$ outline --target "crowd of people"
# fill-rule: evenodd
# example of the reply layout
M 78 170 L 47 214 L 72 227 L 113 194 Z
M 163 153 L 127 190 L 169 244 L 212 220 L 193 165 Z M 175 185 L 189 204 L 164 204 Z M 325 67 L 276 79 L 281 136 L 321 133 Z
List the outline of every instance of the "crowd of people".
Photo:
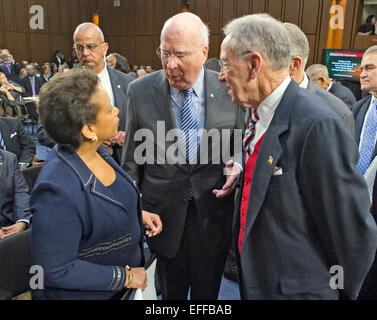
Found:
M 35 64 L 25 64 L 25 77 L 21 76 L 21 67 L 6 48 L 1 51 L 1 99 L 9 101 L 0 120 L 0 177 L 5 183 L 0 183 L 0 240 L 31 227 L 33 263 L 44 269 L 44 289 L 33 290 L 33 299 L 112 299 L 126 288 L 145 289 L 147 280 L 144 255 L 145 242 L 157 258 L 157 276 L 162 300 L 217 300 L 224 272 L 239 284 L 241 299 L 322 299 L 377 299 L 377 263 L 375 259 L 377 244 L 376 206 L 377 198 L 376 170 L 377 104 L 377 45 L 365 51 L 361 67 L 360 83 L 367 96 L 358 101 L 348 88 L 329 77 L 326 67 L 318 64 L 307 67 L 309 44 L 305 33 L 296 25 L 279 21 L 267 14 L 254 14 L 235 19 L 225 26 L 220 57 L 208 59 L 209 45 L 209 28 L 198 16 L 188 12 L 175 15 L 164 23 L 157 52 L 163 69 L 155 71 L 149 66 L 130 66 L 126 57 L 116 53 L 107 54 L 109 46 L 100 27 L 90 22 L 80 24 L 73 33 L 74 53 L 67 62 L 59 50 L 39 70 Z M 34 143 L 25 131 L 15 101 L 37 96 L 38 140 L 51 149 L 44 163 L 37 162 Z M 34 164 L 43 166 L 32 190 L 28 190 L 21 171 Z M 333 267 L 341 268 L 343 277 L 333 281 Z

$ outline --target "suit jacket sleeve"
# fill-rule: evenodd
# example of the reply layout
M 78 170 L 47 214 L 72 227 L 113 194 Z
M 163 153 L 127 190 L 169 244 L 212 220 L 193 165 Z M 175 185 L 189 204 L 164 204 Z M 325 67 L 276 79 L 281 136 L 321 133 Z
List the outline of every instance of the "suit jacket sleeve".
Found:
M 313 124 L 307 135 L 302 154 L 299 173 L 299 181 L 302 192 L 303 201 L 311 214 L 327 254 L 328 261 L 333 265 L 340 265 L 344 271 L 344 290 L 340 290 L 340 295 L 348 299 L 356 299 L 358 293 L 375 256 L 377 241 L 377 227 L 370 213 L 370 201 L 365 181 L 355 167 L 358 157 L 357 146 L 337 119 L 331 118 L 322 121 L 318 121 Z M 341 177 L 345 184 L 339 185 L 339 179 L 333 179 L 334 176 Z M 331 152 L 322 153 L 321 150 L 330 150 Z
M 31 163 L 33 159 L 36 152 L 36 147 L 34 143 L 30 137 L 28 136 L 23 127 L 21 121 L 18 121 L 18 125 L 17 129 L 18 137 L 22 153 L 19 159 L 20 164 L 21 163 Z
M 13 157 L 12 163 L 13 162 L 12 166 L 14 171 L 14 191 L 13 214 L 13 221 L 16 222 L 22 219 L 30 220 L 32 215 L 30 208 L 30 194 L 29 190 L 22 173 L 19 168 L 16 157 Z
M 122 159 L 121 163 L 122 167 L 137 183 L 139 182 L 138 175 L 138 165 L 135 161 L 134 156 L 137 145 L 134 138 L 135 133 L 137 129 L 137 116 L 135 108 L 134 97 L 134 93 L 133 86 L 129 85 L 126 97 L 126 102 L 125 106 L 126 118 L 125 132 L 126 132 L 125 138 L 125 142 L 123 146 Z

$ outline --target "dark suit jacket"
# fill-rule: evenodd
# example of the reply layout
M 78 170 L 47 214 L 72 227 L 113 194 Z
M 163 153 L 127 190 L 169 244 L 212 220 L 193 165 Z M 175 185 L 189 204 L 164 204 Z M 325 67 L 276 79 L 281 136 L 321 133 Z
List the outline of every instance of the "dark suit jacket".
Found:
M 358 101 L 351 106 L 351 109 L 353 113 L 355 121 L 355 135 L 356 141 L 359 146 L 360 142 L 360 138 L 365 116 L 371 103 L 372 95 L 368 95 L 368 96 Z M 377 155 L 377 149 L 375 148 L 373 156 Z
M 115 106 L 119 109 L 119 124 L 118 128 L 121 132 L 125 130 L 125 117 L 126 111 L 125 113 L 126 96 L 127 90 L 129 83 L 133 80 L 130 76 L 119 71 L 113 69 L 106 65 L 109 75 L 114 97 L 114 102 Z M 122 156 L 122 147 L 116 146 L 114 148 L 114 157 L 119 164 Z
M 27 185 L 19 167 L 16 156 L 14 154 L 4 150 L 0 150 L 0 215 L 7 219 L 13 224 L 22 219 L 30 220 L 32 215 L 30 209 L 30 193 Z
M 31 163 L 34 157 L 36 150 L 35 144 L 34 143 L 24 130 L 22 124 L 20 120 L 15 118 L 0 118 L 0 130 L 6 146 L 7 150 L 8 151 L 16 154 L 19 163 Z
M 157 134 L 164 137 L 167 132 L 177 127 L 171 106 L 170 87 L 163 70 L 159 71 L 134 81 L 129 86 L 127 95 L 126 112 L 126 137 L 122 160 L 123 168 L 139 183 L 143 196 L 143 209 L 160 215 L 163 225 L 163 231 L 157 236 L 150 239 L 150 247 L 162 255 L 169 258 L 175 256 L 181 241 L 185 225 L 186 215 L 189 199 L 193 198 L 195 202 L 200 228 L 208 253 L 213 255 L 216 251 L 226 255 L 229 248 L 231 237 L 231 223 L 234 204 L 233 194 L 227 197 L 217 199 L 212 193 L 212 189 L 221 189 L 225 182 L 226 177 L 223 172 L 225 159 L 218 158 L 222 150 L 229 150 L 229 144 L 233 142 L 234 129 L 243 128 L 244 114 L 242 109 L 233 104 L 223 83 L 218 83 L 218 73 L 210 70 L 205 70 L 204 80 L 205 86 L 205 122 L 204 129 L 226 129 L 231 136 L 230 141 L 221 140 L 223 143 L 222 147 L 218 146 L 219 155 L 214 154 L 212 160 L 212 147 L 217 148 L 210 140 L 208 144 L 208 164 L 191 165 L 187 164 L 174 164 L 171 152 L 168 156 L 168 150 L 174 148 L 173 141 L 163 141 L 158 143 Z M 146 129 L 145 134 L 149 134 L 148 141 L 154 150 L 147 150 L 149 164 L 139 165 L 135 162 L 136 148 L 140 149 L 140 142 L 135 142 L 134 135 L 140 129 Z M 205 150 L 205 146 L 203 138 L 199 148 Z M 163 164 L 156 163 L 157 156 Z M 162 127 L 157 126 L 157 121 L 161 121 Z M 240 130 L 240 141 L 243 134 Z
M 19 75 L 20 73 L 21 68 L 20 64 L 16 63 L 15 64 L 11 64 L 11 73 L 9 74 L 6 64 L 1 64 L 0 67 L 0 72 L 2 72 L 6 75 L 7 79 L 15 82 L 20 84 L 21 83 Z
M 343 266 L 344 274 L 344 290 L 339 290 L 346 298 L 355 299 L 365 276 L 371 265 L 377 245 L 377 227 L 369 212 L 369 198 L 365 181 L 355 167 L 358 157 L 357 146 L 337 116 L 323 106 L 323 100 L 306 90 L 301 90 L 295 82 L 291 81 L 277 108 L 260 148 L 253 173 L 242 251 L 240 255 L 240 285 L 242 299 L 338 299 L 338 291 L 330 288 L 330 268 L 335 265 Z M 235 239 L 238 239 L 239 225 L 239 213 L 234 220 Z M 282 175 L 273 175 L 275 167 L 281 167 Z M 242 189 L 236 207 L 240 209 Z
M 348 106 L 342 101 L 338 98 L 332 94 L 328 92 L 319 86 L 311 80 L 309 80 L 309 84 L 307 89 L 311 92 L 319 96 L 326 101 L 327 107 L 341 117 L 346 127 L 353 137 L 355 136 L 355 127 L 353 115 Z
M 25 93 L 22 94 L 26 97 L 30 97 L 33 96 L 31 81 L 29 77 L 30 76 L 26 76 L 22 79 L 21 80 L 21 84 L 25 89 Z M 41 87 L 44 83 L 42 79 L 40 77 L 36 76 L 34 76 L 35 82 L 35 94 L 38 95 Z
M 333 94 L 341 100 L 349 107 L 354 103 L 356 102 L 356 99 L 354 95 L 350 89 L 343 85 L 339 82 L 335 81 L 333 81 L 330 89 L 329 92 Z

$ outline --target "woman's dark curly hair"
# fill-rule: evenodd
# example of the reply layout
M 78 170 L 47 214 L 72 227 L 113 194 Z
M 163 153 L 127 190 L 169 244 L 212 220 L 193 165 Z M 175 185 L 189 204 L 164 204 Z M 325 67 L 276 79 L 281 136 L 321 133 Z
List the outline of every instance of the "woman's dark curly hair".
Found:
M 98 104 L 91 103 L 90 100 L 98 85 L 98 78 L 95 72 L 91 70 L 83 68 L 78 68 L 54 76 L 52 79 L 41 88 L 39 96 L 40 100 L 39 108 L 41 123 L 51 138 L 55 140 L 58 144 L 71 150 L 72 151 L 78 148 L 85 140 L 81 133 L 83 126 L 90 123 L 95 123 L 99 109 Z

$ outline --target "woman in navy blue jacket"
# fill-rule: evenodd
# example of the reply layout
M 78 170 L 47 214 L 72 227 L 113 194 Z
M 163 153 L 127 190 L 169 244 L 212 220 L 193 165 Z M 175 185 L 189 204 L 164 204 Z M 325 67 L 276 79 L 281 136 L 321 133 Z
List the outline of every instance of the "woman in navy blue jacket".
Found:
M 99 85 L 97 75 L 90 70 L 76 69 L 53 78 L 41 91 L 39 108 L 41 121 L 48 134 L 58 143 L 55 149 L 50 153 L 33 190 L 31 200 L 31 208 L 34 216 L 32 232 L 32 248 L 33 264 L 43 266 L 44 276 L 43 290 L 34 291 L 33 297 L 45 299 L 109 299 L 125 286 L 144 289 L 146 282 L 146 274 L 143 265 L 142 223 L 151 229 L 147 234 L 152 237 L 161 231 L 161 222 L 158 216 L 142 216 L 139 191 L 126 172 L 121 169 L 101 143 L 117 134 L 119 109 L 110 104 L 110 100 L 105 90 Z

